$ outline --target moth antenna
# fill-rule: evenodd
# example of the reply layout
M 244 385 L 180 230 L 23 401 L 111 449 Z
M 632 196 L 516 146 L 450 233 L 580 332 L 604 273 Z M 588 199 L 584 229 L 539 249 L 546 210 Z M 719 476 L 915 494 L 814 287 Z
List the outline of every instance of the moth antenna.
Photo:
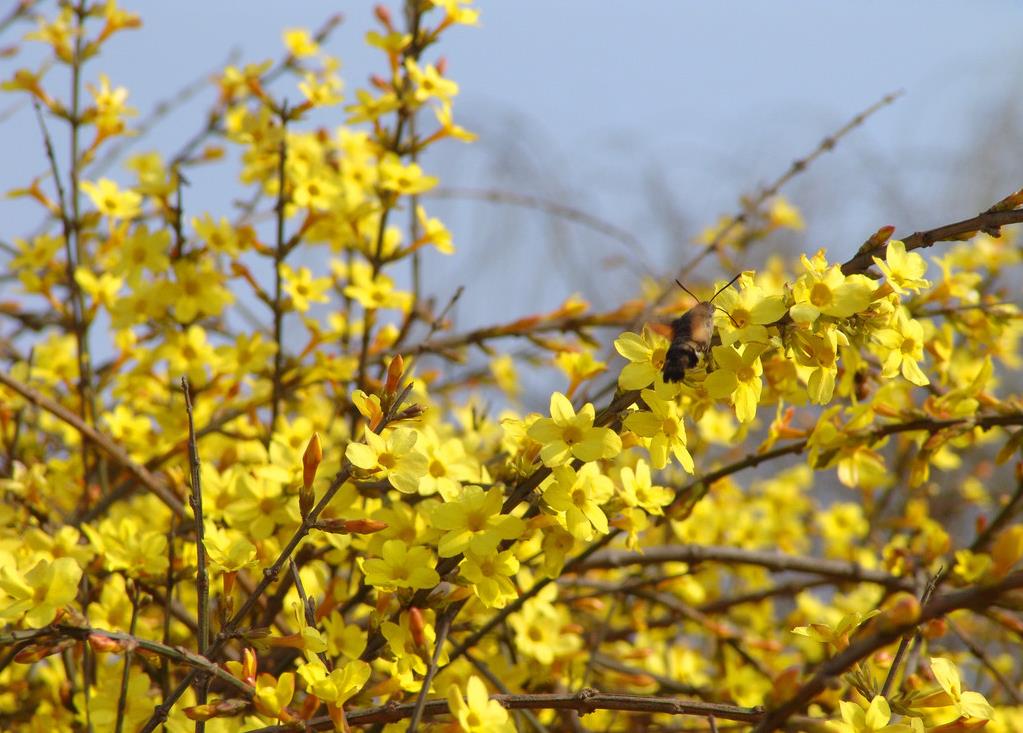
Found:
M 723 308 L 719 306 L 715 306 L 716 309 L 721 311 L 725 313 L 736 327 L 737 328 L 741 328 L 737 321 L 733 318 L 729 312 Z
M 677 278 L 675 281 L 677 285 L 698 302 L 701 302 L 699 298 L 685 287 Z
M 712 302 L 718 295 L 729 287 L 740 277 L 742 273 L 740 272 L 734 277 L 725 285 L 720 288 L 712 297 L 708 302 Z

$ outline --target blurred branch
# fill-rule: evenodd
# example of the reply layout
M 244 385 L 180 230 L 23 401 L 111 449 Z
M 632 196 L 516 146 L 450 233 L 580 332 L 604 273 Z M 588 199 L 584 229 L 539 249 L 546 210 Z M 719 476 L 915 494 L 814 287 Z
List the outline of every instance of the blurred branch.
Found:
M 621 244 L 628 253 L 638 258 L 643 258 L 643 248 L 640 240 L 629 231 L 580 209 L 532 195 L 494 189 L 483 189 L 447 187 L 430 190 L 424 196 L 443 199 L 469 199 L 539 210 L 548 215 L 566 219 L 605 236 Z M 644 271 L 648 274 L 652 274 L 649 268 L 641 262 Z
M 0 371 L 0 383 L 15 391 L 28 401 L 53 415 L 73 428 L 87 441 L 98 447 L 155 495 L 179 518 L 185 518 L 186 514 L 181 501 L 165 483 L 143 466 L 135 462 L 121 446 L 111 437 L 84 422 L 79 416 L 45 395 Z
M 592 556 L 574 569 L 578 572 L 585 572 L 589 570 L 651 565 L 673 562 L 683 562 L 693 564 L 704 562 L 716 562 L 759 566 L 774 571 L 793 571 L 809 573 L 842 581 L 874 583 L 895 589 L 909 589 L 913 585 L 906 579 L 881 571 L 865 568 L 856 563 L 826 558 L 791 555 L 778 552 L 754 550 L 736 547 L 697 545 L 662 545 L 637 552 L 618 550 L 605 550 Z
M 844 650 L 820 665 L 812 677 L 791 697 L 770 711 L 759 723 L 752 733 L 770 733 L 783 727 L 790 717 L 806 707 L 820 693 L 825 689 L 831 680 L 843 673 L 859 661 L 897 640 L 902 636 L 929 621 L 943 617 L 956 610 L 965 609 L 983 609 L 997 603 L 1004 593 L 1023 587 L 1023 571 L 1018 571 L 1007 576 L 998 583 L 972 587 L 939 596 L 921 608 L 919 616 L 913 621 L 888 626 L 853 642 Z

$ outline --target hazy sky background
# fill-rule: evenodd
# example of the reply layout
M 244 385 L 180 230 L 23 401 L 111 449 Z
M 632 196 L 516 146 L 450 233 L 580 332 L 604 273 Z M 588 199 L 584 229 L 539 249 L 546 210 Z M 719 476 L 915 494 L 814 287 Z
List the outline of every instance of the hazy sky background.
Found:
M 771 245 L 813 250 L 825 245 L 836 259 L 851 252 L 875 228 L 891 222 L 901 233 L 965 218 L 1023 184 L 1019 91 L 1023 86 L 1023 4 L 1016 2 L 620 2 L 584 0 L 482 1 L 482 27 L 454 29 L 426 58 L 445 55 L 450 76 L 461 85 L 455 118 L 482 136 L 475 146 L 448 142 L 424 162 L 448 187 L 492 188 L 539 196 L 582 209 L 629 231 L 641 242 L 642 252 L 629 252 L 609 238 L 536 212 L 472 201 L 425 201 L 452 227 L 459 252 L 453 260 L 431 254 L 426 263 L 427 283 L 443 300 L 460 284 L 468 287 L 456 315 L 461 329 L 553 307 L 578 290 L 601 305 L 635 292 L 634 269 L 648 266 L 665 276 L 693 252 L 692 238 L 721 215 L 734 212 L 738 196 L 774 178 L 852 116 L 894 89 L 906 93 L 824 157 L 785 192 L 805 213 L 809 229 Z M 86 72 L 88 82 L 105 70 L 144 117 L 152 105 L 223 63 L 234 47 L 246 62 L 282 56 L 281 28 L 300 26 L 316 29 L 333 12 L 347 17 L 326 47 L 342 59 L 348 97 L 383 65 L 382 55 L 361 40 L 372 24 L 371 3 L 183 0 L 175 3 L 126 1 L 123 6 L 143 14 L 144 28 L 118 35 Z M 0 188 L 9 189 L 46 168 L 31 108 L 7 94 L 0 98 L 2 121 Z M 196 169 L 186 196 L 187 214 L 231 214 L 235 169 L 222 166 Z M 201 124 L 213 87 L 173 114 L 134 150 L 158 149 L 169 155 Z M 0 204 L 4 239 L 29 230 L 38 220 L 34 208 L 4 199 Z M 5 80 L 33 53 L 0 61 Z M 340 108 L 321 120 L 332 127 L 344 119 Z M 107 173 L 124 183 L 131 177 L 116 167 Z M 725 276 L 710 262 L 704 278 Z M 606 259 L 625 257 L 615 268 Z

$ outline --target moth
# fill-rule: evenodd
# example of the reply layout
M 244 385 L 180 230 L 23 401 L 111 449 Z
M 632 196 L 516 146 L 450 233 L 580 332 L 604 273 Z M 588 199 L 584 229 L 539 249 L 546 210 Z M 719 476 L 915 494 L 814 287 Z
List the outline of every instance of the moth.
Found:
M 675 282 L 687 293 L 699 302 L 695 306 L 671 323 L 672 339 L 666 354 L 662 372 L 664 382 L 679 382 L 683 380 L 687 369 L 691 369 L 697 365 L 700 355 L 709 352 L 714 334 L 713 312 L 718 306 L 713 306 L 713 300 L 739 278 L 741 272 L 720 289 L 707 301 L 702 301 L 677 280 Z

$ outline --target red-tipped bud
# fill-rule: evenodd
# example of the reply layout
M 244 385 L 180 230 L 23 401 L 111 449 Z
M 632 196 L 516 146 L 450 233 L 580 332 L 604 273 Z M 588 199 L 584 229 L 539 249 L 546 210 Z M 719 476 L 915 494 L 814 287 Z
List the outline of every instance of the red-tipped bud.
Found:
M 348 520 L 332 518 L 318 521 L 315 526 L 318 529 L 325 532 L 337 534 L 369 534 L 377 532 L 387 528 L 389 524 L 377 520 L 367 519 L 352 519 Z
M 53 655 L 58 654 L 71 647 L 76 643 L 74 639 L 65 639 L 49 644 L 30 644 L 19 651 L 14 658 L 14 662 L 25 664 L 31 664 Z
M 312 486 L 318 467 L 322 461 L 323 455 L 321 443 L 318 433 L 314 432 L 303 455 L 303 485 L 307 488 Z
M 374 16 L 389 30 L 393 30 L 393 24 L 389 9 L 385 6 L 381 4 L 374 5 Z
M 127 645 L 125 642 L 100 634 L 93 633 L 88 635 L 88 642 L 91 648 L 96 652 L 120 653 L 126 649 Z
M 385 388 L 385 394 L 394 394 L 397 390 L 404 371 L 404 361 L 402 356 L 399 354 L 392 358 L 388 367 Z
M 413 641 L 418 648 L 425 648 L 426 644 L 425 631 L 425 621 L 422 610 L 419 607 L 411 606 L 408 611 L 409 629 Z
M 301 516 L 305 519 L 313 508 L 315 501 L 315 495 L 313 489 L 313 484 L 318 467 L 322 461 L 323 453 L 318 433 L 314 433 L 302 457 L 303 469 L 303 484 L 299 494 Z
M 438 73 L 442 76 L 444 76 L 446 71 L 447 66 L 447 62 L 446 57 L 440 57 L 437 62 L 435 66 Z
M 188 707 L 184 709 L 185 716 L 194 721 L 204 721 L 220 717 L 234 717 L 247 710 L 250 706 L 249 701 L 242 699 L 225 699 L 205 704 Z

